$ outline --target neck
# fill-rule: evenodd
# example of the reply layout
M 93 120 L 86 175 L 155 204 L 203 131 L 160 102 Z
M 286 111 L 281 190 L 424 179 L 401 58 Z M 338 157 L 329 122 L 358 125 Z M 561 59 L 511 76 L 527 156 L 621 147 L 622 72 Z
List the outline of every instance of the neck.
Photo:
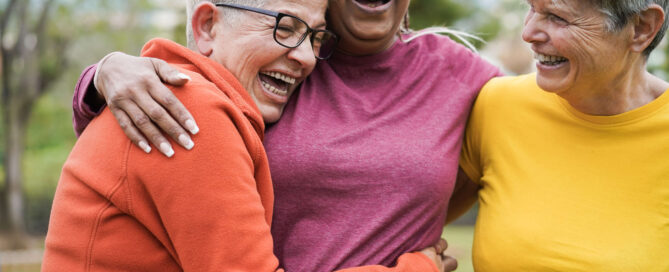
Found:
M 651 102 L 661 95 L 669 88 L 669 84 L 646 71 L 645 63 L 636 69 L 631 69 L 624 73 L 619 75 L 611 83 L 604 86 L 589 86 L 575 91 L 558 94 L 564 99 L 574 108 L 586 114 L 602 116 L 608 116 L 620 114 L 630 111 L 643 106 Z
M 397 35 L 393 35 L 385 39 L 374 41 L 349 41 L 341 40 L 337 48 L 338 52 L 351 56 L 364 56 L 377 54 L 385 51 L 393 45 L 397 39 Z

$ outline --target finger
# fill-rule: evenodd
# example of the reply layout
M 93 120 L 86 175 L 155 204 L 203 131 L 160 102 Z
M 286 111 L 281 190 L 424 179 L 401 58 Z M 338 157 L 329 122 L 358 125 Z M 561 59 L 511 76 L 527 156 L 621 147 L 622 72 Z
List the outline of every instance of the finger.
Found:
M 169 113 L 148 94 L 141 92 L 136 94 L 133 100 L 137 103 L 137 105 L 153 122 L 160 129 L 168 134 L 173 139 L 186 149 L 189 150 L 193 149 L 194 144 L 188 134 L 173 118 Z
M 179 86 L 183 85 L 190 81 L 190 77 L 180 72 L 179 70 L 162 60 L 154 58 L 150 58 L 152 64 L 156 72 L 163 82 L 167 83 L 172 85 Z
M 149 87 L 149 92 L 152 98 L 162 105 L 162 107 L 166 109 L 172 117 L 178 121 L 180 125 L 194 135 L 198 133 L 199 129 L 192 116 L 186 108 L 178 99 L 169 88 L 162 84 L 151 84 Z
M 128 115 L 134 124 L 145 137 L 148 138 L 151 143 L 158 148 L 159 151 L 168 157 L 172 157 L 174 155 L 174 151 L 168 140 L 162 135 L 160 131 L 151 121 L 150 117 L 143 112 L 136 104 L 127 102 L 120 102 L 117 104 L 121 105 L 122 110 Z
M 444 267 L 444 271 L 454 271 L 457 269 L 458 265 L 457 261 L 454 257 L 446 255 L 442 257 L 442 263 Z
M 434 261 L 441 259 L 441 257 L 435 252 L 434 248 L 430 247 L 431 248 L 425 248 L 419 252 L 425 255 L 432 260 L 436 260 Z
M 437 253 L 437 254 L 442 255 L 443 253 L 448 247 L 447 241 L 443 239 L 440 239 L 440 240 L 434 247 Z
M 117 120 L 121 128 L 128 138 L 137 146 L 141 149 L 147 154 L 151 152 L 151 148 L 148 144 L 148 142 L 139 131 L 135 126 L 130 118 L 124 111 L 117 108 L 112 109 L 110 108 L 111 111 Z

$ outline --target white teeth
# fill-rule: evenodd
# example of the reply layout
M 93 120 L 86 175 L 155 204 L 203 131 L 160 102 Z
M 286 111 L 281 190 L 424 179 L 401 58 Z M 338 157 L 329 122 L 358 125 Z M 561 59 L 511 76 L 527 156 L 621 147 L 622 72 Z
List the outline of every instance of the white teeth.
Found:
M 261 81 L 262 85 L 267 89 L 273 93 L 279 95 L 286 96 L 288 93 L 288 91 L 280 90 L 271 85 L 270 84 L 263 81 Z
M 263 74 L 283 81 L 287 83 L 288 84 L 294 84 L 296 81 L 296 79 L 286 75 L 282 74 L 278 72 L 260 72 Z
M 557 56 L 551 56 L 538 53 L 535 53 L 534 55 L 535 59 L 542 63 L 549 64 L 556 64 L 562 62 L 567 61 L 567 59 L 563 57 Z

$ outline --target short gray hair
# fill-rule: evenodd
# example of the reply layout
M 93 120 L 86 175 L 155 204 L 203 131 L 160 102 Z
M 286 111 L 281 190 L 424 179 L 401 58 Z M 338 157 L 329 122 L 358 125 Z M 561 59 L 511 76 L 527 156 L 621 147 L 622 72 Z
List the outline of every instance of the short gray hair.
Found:
M 188 47 L 192 49 L 195 48 L 195 42 L 193 34 L 191 22 L 192 18 L 192 13 L 197 5 L 202 2 L 206 1 L 216 3 L 236 4 L 254 7 L 261 7 L 265 5 L 266 0 L 187 0 L 187 22 L 186 31 Z M 227 21 L 230 22 L 233 17 L 237 14 L 239 10 L 228 8 L 223 10 L 223 13 Z
M 657 4 L 662 7 L 665 13 L 665 21 L 652 42 L 643 52 L 644 56 L 649 56 L 652 51 L 658 46 L 665 34 L 669 25 L 667 8 L 669 0 L 592 0 L 590 1 L 599 7 L 604 14 L 608 17 L 607 24 L 607 29 L 610 31 L 618 31 L 625 27 L 632 18 L 648 8 L 652 4 Z

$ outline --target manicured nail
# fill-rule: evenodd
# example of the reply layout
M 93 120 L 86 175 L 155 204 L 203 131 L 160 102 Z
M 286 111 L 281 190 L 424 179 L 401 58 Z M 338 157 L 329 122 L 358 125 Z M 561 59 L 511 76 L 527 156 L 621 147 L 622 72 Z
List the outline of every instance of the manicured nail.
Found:
M 169 144 L 164 142 L 160 144 L 160 150 L 164 155 L 168 157 L 172 157 L 174 154 L 174 152 L 172 148 Z
M 179 136 L 178 139 L 182 146 L 184 146 L 187 150 L 191 150 L 193 148 L 194 144 L 192 140 L 185 134 L 183 134 Z
M 177 74 L 177 78 L 190 81 L 192 79 L 187 75 L 182 73 L 178 73 L 180 74 Z
M 199 129 L 195 122 L 191 119 L 190 119 L 185 122 L 186 127 L 190 132 L 190 133 L 194 135 L 198 133 L 199 131 Z
M 142 141 L 140 141 L 138 145 L 139 145 L 139 146 L 144 152 L 148 154 L 149 153 L 151 152 L 151 148 L 146 142 Z

